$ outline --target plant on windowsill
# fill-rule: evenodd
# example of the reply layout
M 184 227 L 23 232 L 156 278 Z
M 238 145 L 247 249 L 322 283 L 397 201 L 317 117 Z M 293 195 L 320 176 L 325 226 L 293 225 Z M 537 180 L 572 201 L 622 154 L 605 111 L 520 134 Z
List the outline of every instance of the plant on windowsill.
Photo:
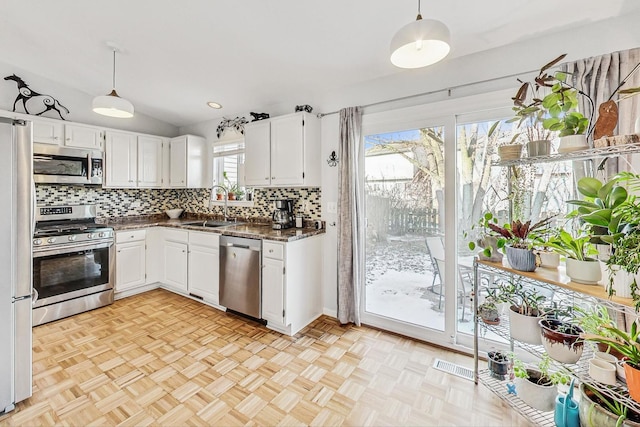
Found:
M 503 254 L 499 252 L 498 241 L 498 237 L 491 233 L 488 225 L 491 223 L 498 225 L 498 218 L 490 212 L 485 212 L 480 218 L 476 224 L 472 225 L 471 230 L 471 234 L 477 236 L 477 239 L 468 241 L 468 249 L 475 252 L 477 246 L 483 249 L 477 253 L 479 260 L 502 263 Z M 463 237 L 469 237 L 466 231 Z M 476 232 L 479 228 L 480 232 Z

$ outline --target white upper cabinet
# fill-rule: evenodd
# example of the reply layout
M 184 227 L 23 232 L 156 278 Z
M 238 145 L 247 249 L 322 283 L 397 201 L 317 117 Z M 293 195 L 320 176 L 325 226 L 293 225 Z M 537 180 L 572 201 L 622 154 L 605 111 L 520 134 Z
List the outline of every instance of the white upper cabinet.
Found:
M 82 148 L 96 150 L 102 150 L 103 134 L 103 130 L 99 128 L 87 125 L 71 124 L 65 124 L 65 134 L 64 145 L 70 147 Z
M 211 179 L 212 173 L 208 170 L 212 168 L 213 163 L 210 157 L 205 138 L 192 135 L 185 135 L 170 139 L 170 181 L 169 186 L 173 188 L 206 188 L 211 186 Z
M 271 180 L 270 157 L 270 121 L 266 120 L 254 122 L 245 125 L 245 186 L 264 186 L 269 185 Z
M 33 142 L 40 143 L 58 145 L 62 144 L 64 133 L 64 123 L 58 120 L 54 120 L 32 119 L 33 123 Z
M 133 188 L 137 187 L 137 136 L 131 133 L 108 131 L 106 133 L 106 149 L 105 186 L 119 188 Z
M 148 136 L 138 136 L 137 141 L 137 179 L 138 187 L 151 188 L 161 187 L 163 183 L 163 147 L 164 139 L 160 137 Z
M 164 139 L 160 137 L 141 135 L 126 132 L 106 131 L 106 146 L 105 187 L 118 188 L 158 188 L 162 186 L 163 180 L 163 147 Z
M 290 186 L 320 186 L 320 131 L 318 119 L 310 114 L 301 112 L 262 121 L 249 123 L 245 127 L 245 180 L 247 186 L 271 186 L 275 187 Z

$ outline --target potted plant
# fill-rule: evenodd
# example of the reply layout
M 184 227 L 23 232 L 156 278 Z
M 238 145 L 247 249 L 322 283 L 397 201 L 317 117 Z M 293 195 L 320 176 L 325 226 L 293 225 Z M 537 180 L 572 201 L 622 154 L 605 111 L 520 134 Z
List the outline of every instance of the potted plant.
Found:
M 579 360 L 583 353 L 584 346 L 580 334 L 584 332 L 580 327 L 571 323 L 555 318 L 546 317 L 540 320 L 539 323 L 541 333 L 542 343 L 547 353 L 551 358 L 560 362 L 574 364 Z
M 631 410 L 622 403 L 602 394 L 596 389 L 584 383 L 580 384 L 580 394 L 579 417 L 582 426 L 612 427 L 627 426 L 640 427 L 640 415 Z
M 578 306 L 574 306 L 574 317 L 577 324 L 582 328 L 585 333 L 592 334 L 596 334 L 615 339 L 615 335 L 611 334 L 601 327 L 608 325 L 616 325 L 610 316 L 607 308 L 601 305 L 591 305 L 587 308 L 583 308 Z M 599 351 L 612 354 L 619 359 L 623 359 L 623 355 L 613 348 L 604 343 L 596 343 Z
M 510 365 L 511 365 L 511 360 L 508 354 L 501 351 L 489 351 L 488 354 L 488 367 L 490 372 L 490 376 L 501 381 L 507 379 Z
M 496 325 L 500 323 L 499 311 L 497 306 L 497 302 L 494 297 L 488 295 L 478 308 L 478 314 L 484 323 L 492 325 Z
M 640 308 L 640 295 L 638 295 L 638 279 L 640 271 L 640 252 L 638 248 L 640 247 L 640 231 L 634 228 L 631 232 L 625 233 L 619 236 L 614 240 L 612 253 L 606 262 L 609 273 L 609 279 L 607 288 L 610 296 L 614 295 L 627 298 L 633 298 L 637 309 Z
M 497 243 L 498 247 L 504 247 L 507 258 L 511 267 L 516 270 L 523 271 L 534 271 L 536 267 L 536 256 L 532 250 L 535 240 L 535 232 L 543 232 L 550 222 L 551 218 L 547 218 L 532 225 L 530 220 L 524 223 L 519 220 L 514 221 L 501 227 L 493 223 L 487 225 L 499 238 Z
M 511 354 L 513 362 L 514 380 L 518 397 L 528 405 L 538 410 L 545 412 L 554 410 L 557 391 L 556 386 L 561 379 L 567 376 L 564 374 L 554 375 L 550 370 L 550 358 L 545 354 L 538 364 L 538 368 L 526 367 L 524 363 Z
M 538 293 L 536 289 L 532 287 L 525 287 L 518 278 L 513 277 L 509 283 L 502 282 L 498 284 L 495 290 L 501 299 L 510 303 L 509 316 L 509 322 L 510 334 L 513 339 L 533 345 L 542 345 L 541 336 L 539 330 L 539 321 L 544 314 L 543 304 L 546 298 Z
M 595 258 L 587 256 L 592 253 L 589 242 L 591 237 L 585 234 L 575 237 L 563 229 L 560 229 L 546 241 L 546 245 L 552 248 L 553 250 L 566 257 L 566 274 L 572 281 L 583 284 L 596 284 L 601 280 L 602 276 L 599 261 Z
M 471 230 L 481 229 L 476 240 L 472 240 L 468 242 L 468 246 L 471 251 L 475 251 L 478 246 L 483 249 L 477 253 L 479 260 L 502 263 L 503 255 L 498 249 L 498 237 L 489 232 L 489 223 L 498 224 L 498 218 L 490 212 L 485 212 L 476 224 L 472 225 Z M 466 231 L 464 236 L 467 237 Z
M 631 325 L 629 332 L 623 331 L 613 324 L 603 326 L 600 328 L 608 333 L 606 335 L 613 335 L 614 339 L 602 334 L 580 334 L 583 339 L 604 343 L 617 350 L 626 358 L 624 362 L 624 371 L 630 397 L 637 402 L 640 402 L 640 331 L 636 320 Z

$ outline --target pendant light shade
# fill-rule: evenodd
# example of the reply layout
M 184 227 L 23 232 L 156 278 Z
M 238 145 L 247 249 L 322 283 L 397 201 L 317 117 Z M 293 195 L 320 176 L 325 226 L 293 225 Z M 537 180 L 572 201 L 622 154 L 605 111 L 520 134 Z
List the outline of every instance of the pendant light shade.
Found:
M 450 34 L 449 30 L 445 24 L 437 20 L 429 19 L 422 19 L 420 12 L 420 3 L 419 1 L 417 19 L 401 28 L 395 35 L 392 40 L 390 45 L 391 55 L 390 60 L 396 66 L 402 68 L 419 68 L 434 64 L 447 56 L 450 50 Z
M 99 114 L 111 117 L 122 118 L 131 118 L 134 114 L 134 107 L 132 103 L 118 95 L 115 88 L 116 56 L 117 48 L 111 44 L 108 44 L 113 51 L 113 86 L 112 90 L 109 94 L 98 96 L 93 99 L 92 105 L 93 111 Z

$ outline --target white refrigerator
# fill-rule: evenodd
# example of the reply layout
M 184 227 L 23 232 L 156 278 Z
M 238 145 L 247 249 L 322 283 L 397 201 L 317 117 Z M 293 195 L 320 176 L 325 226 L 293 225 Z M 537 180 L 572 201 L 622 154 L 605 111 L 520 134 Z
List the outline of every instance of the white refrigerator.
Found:
M 35 191 L 32 174 L 32 140 L 31 135 L 32 125 L 30 121 L 16 120 L 0 116 L 0 366 L 0 414 L 13 410 L 16 403 L 31 396 L 32 392 L 32 245 L 34 222 L 34 205 Z

